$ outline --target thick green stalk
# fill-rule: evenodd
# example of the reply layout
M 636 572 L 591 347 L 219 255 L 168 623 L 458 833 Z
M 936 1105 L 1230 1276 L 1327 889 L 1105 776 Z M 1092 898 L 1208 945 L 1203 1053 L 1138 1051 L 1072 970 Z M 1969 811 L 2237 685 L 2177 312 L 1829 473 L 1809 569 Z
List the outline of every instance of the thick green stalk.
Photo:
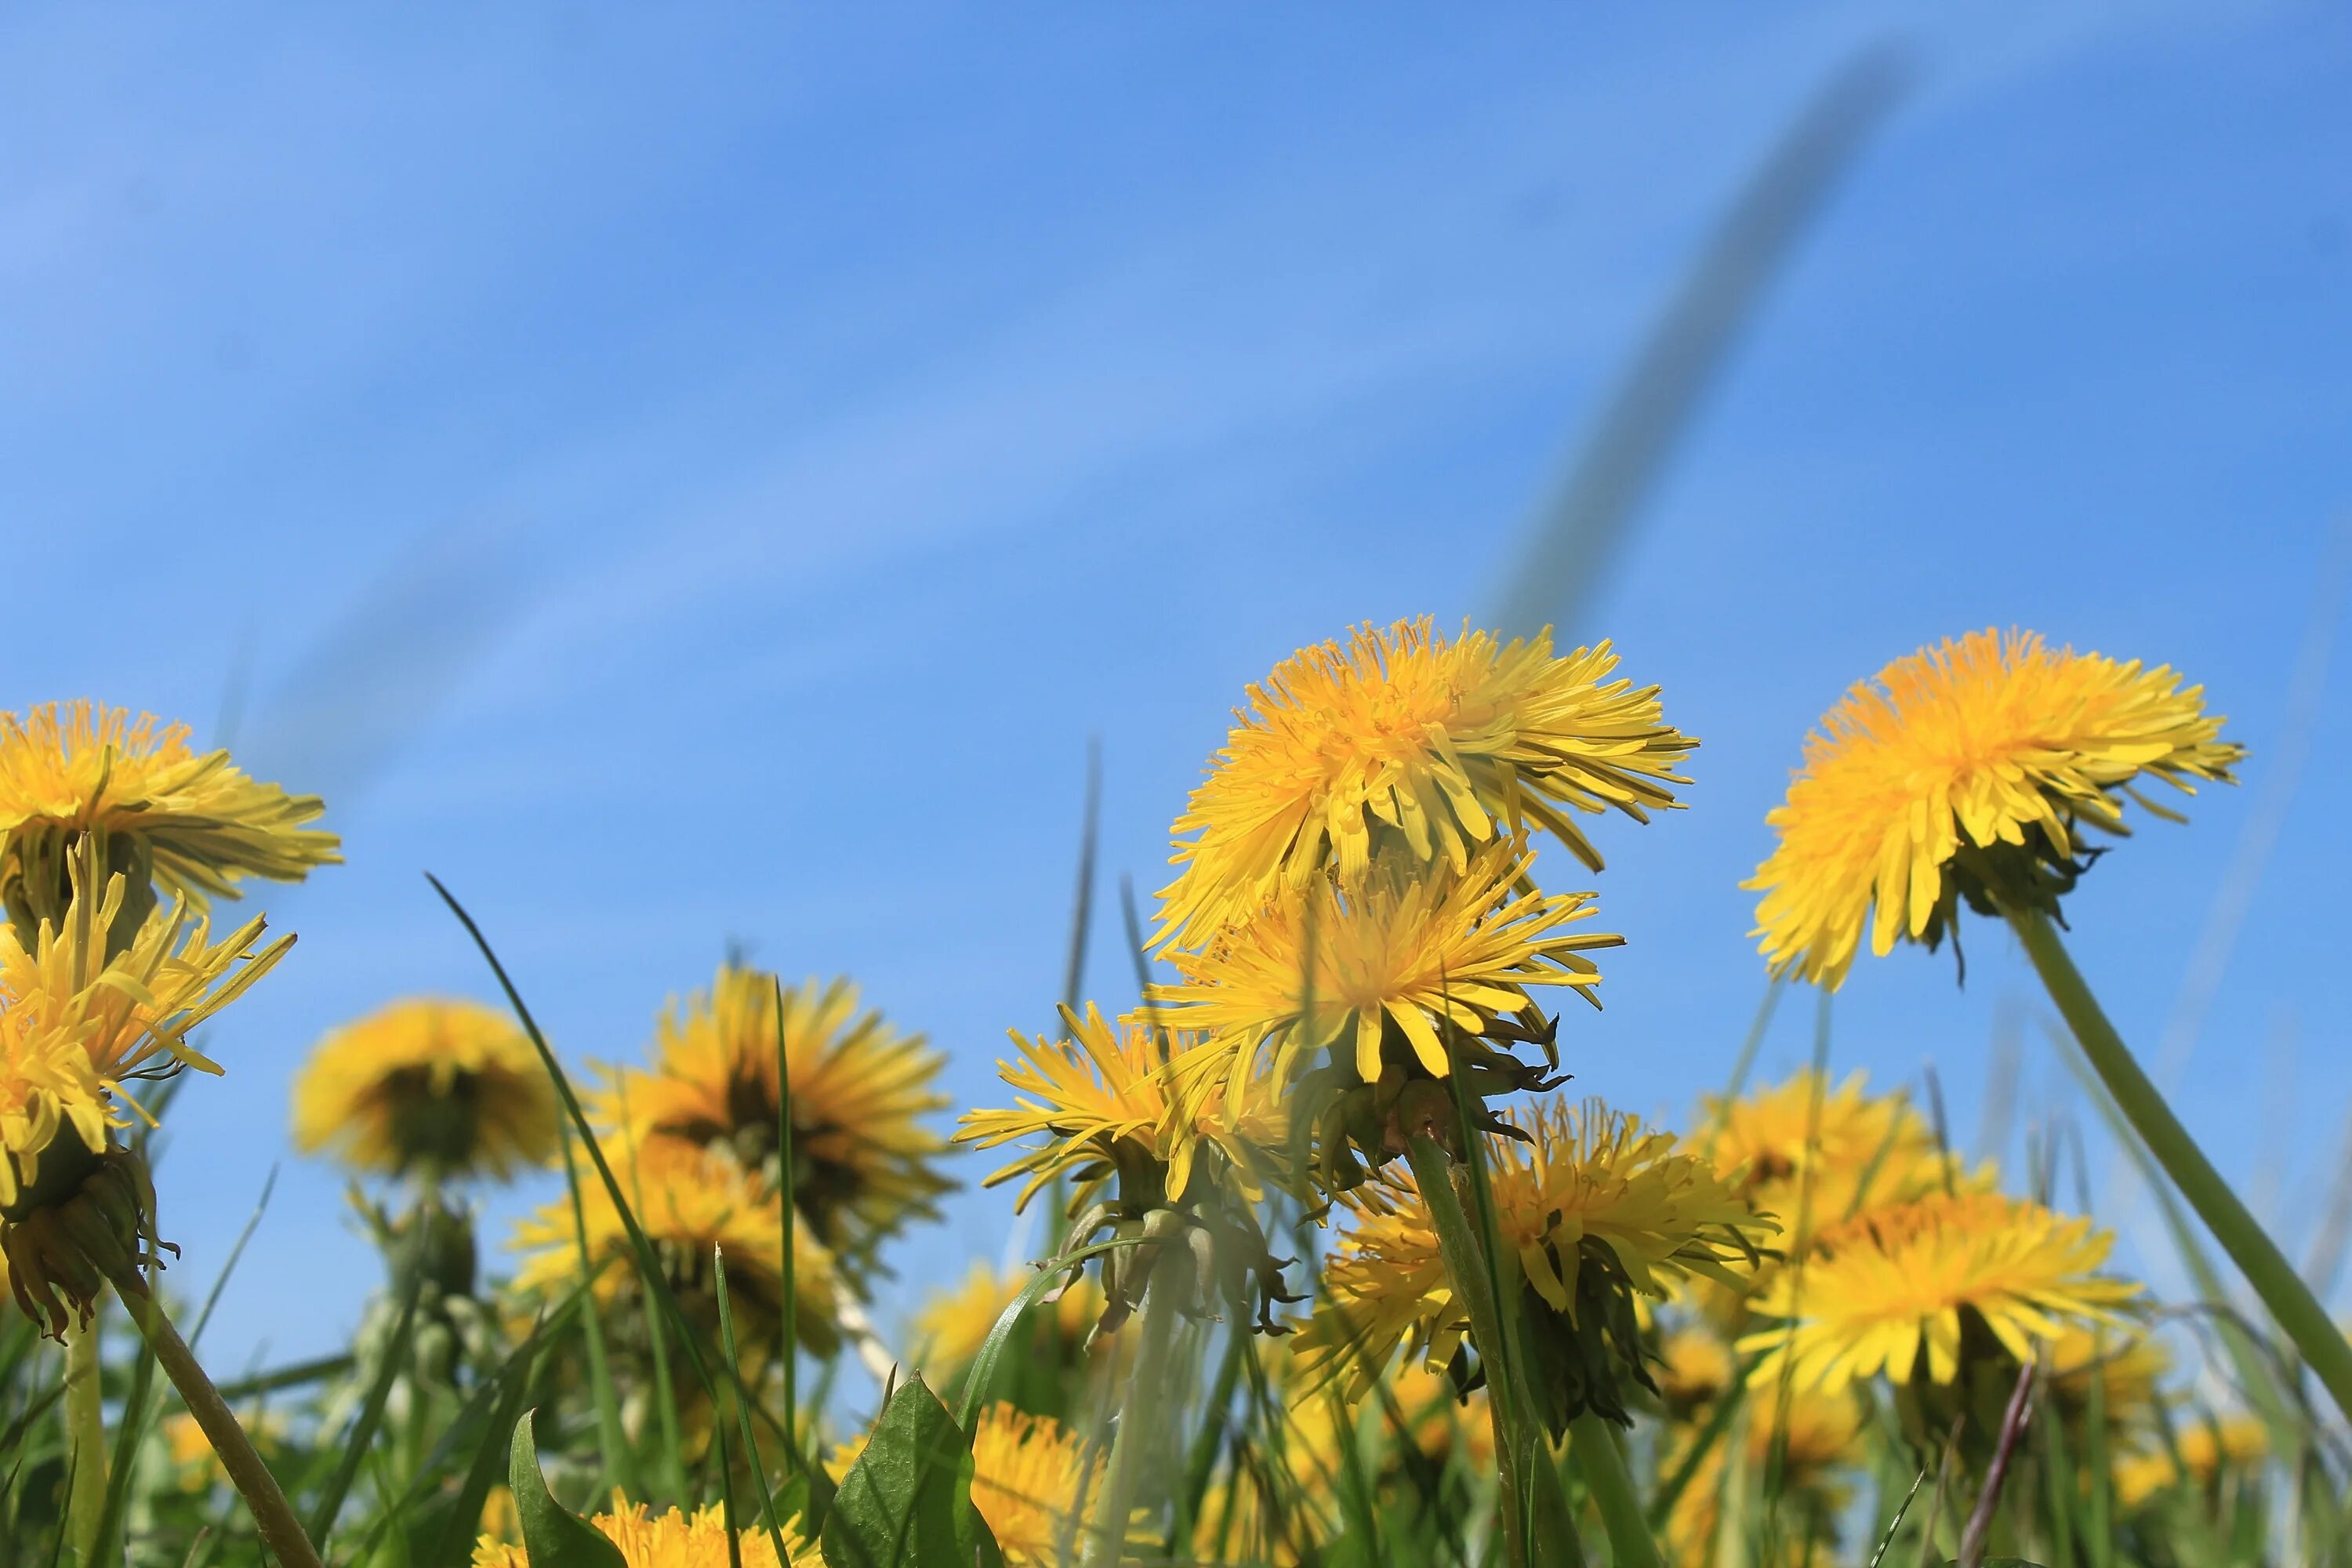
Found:
M 1502 1347 L 1506 1342 L 1488 1271 L 1469 1221 L 1453 1188 L 1452 1158 L 1434 1139 L 1423 1134 L 1412 1137 L 1407 1155 L 1434 1228 L 1452 1284 L 1471 1318 L 1471 1338 L 1487 1368 L 1487 1405 L 1496 1452 L 1498 1508 L 1503 1517 L 1507 1559 L 1513 1568 L 1526 1568 L 1529 1561 L 1521 1455 L 1515 1417 L 1517 1402 L 1504 1369 Z
M 78 1557 L 87 1563 L 95 1547 L 104 1517 L 109 1466 L 103 1416 L 99 1331 L 103 1304 L 101 1297 L 88 1325 L 69 1327 L 65 1335 L 66 1364 L 64 1403 L 72 1478 L 67 1517 L 67 1540 Z
M 175 1387 L 254 1517 L 260 1538 L 283 1568 L 322 1568 L 321 1562 L 284 1494 L 219 1393 L 133 1266 L 118 1271 L 112 1281 L 127 1310 Z
M 2113 1027 L 2071 959 L 2052 921 L 2038 910 L 2010 910 L 2009 917 L 2050 994 L 2087 1058 L 2126 1119 L 2240 1270 L 2342 1411 L 2352 1416 L 2352 1349 L 2299 1274 L 2196 1144 Z
M 1152 1268 L 1142 1307 L 1137 1360 L 1121 1405 L 1112 1444 L 1081 1559 L 1084 1568 L 1113 1568 L 1125 1558 L 1125 1542 L 1146 1452 L 1160 1444 L 1172 1426 L 1167 1395 L 1178 1311 L 1176 1294 L 1183 1286 L 1182 1272 L 1190 1267 L 1189 1252 L 1164 1246 Z
M 1639 1497 L 1609 1423 L 1589 1408 L 1575 1416 L 1570 1426 L 1571 1453 L 1602 1521 L 1611 1543 L 1614 1568 L 1663 1568 L 1663 1563 Z

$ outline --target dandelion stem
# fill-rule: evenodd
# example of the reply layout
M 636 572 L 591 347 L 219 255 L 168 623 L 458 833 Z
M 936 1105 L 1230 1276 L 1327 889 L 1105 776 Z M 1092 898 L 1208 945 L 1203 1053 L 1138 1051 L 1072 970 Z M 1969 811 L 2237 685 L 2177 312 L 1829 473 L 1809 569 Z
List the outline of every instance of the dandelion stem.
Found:
M 64 1399 L 67 1430 L 72 1456 L 72 1480 L 67 1517 L 67 1539 L 79 1557 L 87 1563 L 95 1548 L 104 1515 L 109 1469 L 103 1415 L 100 1373 L 100 1332 L 103 1302 L 100 1300 L 88 1325 L 70 1326 L 65 1332 L 66 1372 Z
M 1178 1313 L 1176 1297 L 1183 1284 L 1182 1271 L 1190 1266 L 1189 1253 L 1165 1246 L 1153 1264 L 1141 1310 L 1137 1360 L 1117 1420 L 1117 1426 L 1081 1560 L 1085 1568 L 1112 1568 L 1123 1560 L 1129 1522 L 1146 1454 L 1174 1424 L 1165 1403 Z
M 1433 1226 L 1451 1282 L 1471 1317 L 1471 1338 L 1487 1369 L 1488 1409 L 1496 1450 L 1497 1505 L 1504 1521 L 1507 1561 L 1516 1568 L 1528 1565 L 1527 1520 L 1521 1488 L 1522 1473 L 1514 1416 L 1517 1405 L 1507 1376 L 1496 1375 L 1504 1368 L 1502 1323 L 1486 1263 L 1453 1185 L 1452 1159 L 1435 1140 L 1424 1134 L 1411 1138 L 1408 1157 Z
M 2292 1265 L 2197 1145 L 2116 1033 L 2073 962 L 2053 922 L 2041 911 L 2011 910 L 2008 915 L 2054 1004 L 2118 1109 L 2230 1257 L 2345 1415 L 2352 1415 L 2352 1348 Z
M 1609 1423 L 1588 1407 L 1570 1422 L 1571 1453 L 1601 1516 L 1611 1544 L 1614 1568 L 1663 1568 L 1663 1563 L 1642 1505 Z
M 225 1401 L 133 1264 L 110 1271 L 117 1292 L 211 1446 L 253 1515 L 261 1540 L 284 1568 L 322 1568 L 321 1561 L 277 1482 Z

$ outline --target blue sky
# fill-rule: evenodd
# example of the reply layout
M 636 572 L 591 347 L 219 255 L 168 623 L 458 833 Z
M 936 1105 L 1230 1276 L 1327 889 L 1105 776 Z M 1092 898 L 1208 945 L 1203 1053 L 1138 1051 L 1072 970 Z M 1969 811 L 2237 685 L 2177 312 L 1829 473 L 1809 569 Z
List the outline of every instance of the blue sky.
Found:
M 2352 1100 L 2336 933 L 2352 842 L 2332 796 L 2352 757 L 2341 670 L 2319 692 L 2293 791 L 2289 683 L 2352 489 L 2352 26 L 2339 7 L 2042 5 L 1601 15 L 1554 6 L 1407 15 L 1249 8 L 516 7 L 362 12 L 16 9 L 0 41 L 0 519 L 12 542 L 5 705 L 83 694 L 235 730 L 255 770 L 327 794 L 352 863 L 265 903 L 302 942 L 213 1042 L 230 1076 L 189 1085 L 173 1121 L 163 1210 L 189 1289 L 212 1277 L 274 1162 L 288 1165 L 215 1335 L 223 1360 L 300 1355 L 338 1341 L 374 1274 L 331 1172 L 286 1152 L 285 1079 L 322 1027 L 405 991 L 488 992 L 488 975 L 419 873 L 436 870 L 471 905 L 570 1057 L 628 1057 L 667 994 L 701 984 L 730 940 L 790 974 L 843 972 L 947 1052 L 959 1102 L 988 1100 L 1005 1027 L 1043 1026 L 1059 984 L 1087 738 L 1103 747 L 1105 873 L 1158 886 L 1167 828 L 1246 680 L 1358 618 L 1477 614 L 1611 380 L 1748 168 L 1825 74 L 1867 41 L 1906 39 L 1919 79 L 1783 275 L 1584 620 L 1705 743 L 1687 813 L 1607 828 L 1608 1012 L 1564 1031 L 1580 1088 L 1674 1117 L 1722 1078 L 1763 985 L 1740 890 L 1806 727 L 1847 683 L 1927 639 L 1995 623 L 2189 670 L 2255 752 L 2244 778 L 2101 864 L 2074 904 L 2082 959 L 2127 1037 L 2153 1054 L 2241 837 L 2266 798 L 2287 811 L 2182 1086 L 2191 1122 L 2299 1237 L 2313 1222 Z M 1973 1128 L 1991 1038 L 2033 995 L 1999 932 L 1975 930 L 1968 988 L 1923 953 L 1864 965 L 1835 1005 L 1833 1059 L 1894 1083 L 1937 1061 L 1958 1128 Z M 1003 1247 L 1004 1205 L 973 1193 L 903 1266 L 919 1281 Z M 2026 1115 L 2070 1115 L 2065 1076 L 2026 1029 Z M 1809 1006 L 1787 1006 L 1763 1050 L 1769 1071 L 1804 1059 Z M 1127 996 L 1108 898 L 1093 971 L 1106 1001 Z

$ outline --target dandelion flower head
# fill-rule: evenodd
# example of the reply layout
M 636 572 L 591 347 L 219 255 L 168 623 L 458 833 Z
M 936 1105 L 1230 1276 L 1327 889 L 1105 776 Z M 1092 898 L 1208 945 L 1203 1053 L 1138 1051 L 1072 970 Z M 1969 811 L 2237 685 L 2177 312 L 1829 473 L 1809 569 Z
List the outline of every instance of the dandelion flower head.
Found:
M 2116 1470 L 2116 1493 L 2125 1508 L 2136 1508 L 2187 1479 L 2200 1487 L 2210 1485 L 2226 1468 L 2242 1468 L 2263 1464 L 2271 1453 L 2268 1430 L 2260 1420 L 2242 1415 L 2210 1416 L 2179 1425 L 2168 1449 L 2158 1438 L 2152 1449 L 2119 1459 Z
M 295 1142 L 307 1154 L 328 1150 L 355 1170 L 397 1176 L 415 1167 L 455 1177 L 478 1173 L 502 1179 L 518 1167 L 542 1165 L 557 1153 L 559 1132 L 555 1089 L 532 1043 L 505 1013 L 471 1001 L 416 997 L 396 1002 L 328 1034 L 316 1047 L 294 1085 L 292 1119 Z
M 722 1509 L 711 1504 L 688 1513 L 675 1507 L 659 1515 L 651 1514 L 645 1504 L 626 1504 L 616 1492 L 612 1510 L 592 1515 L 586 1522 L 617 1547 L 625 1568 L 731 1568 L 730 1536 Z M 782 1531 L 786 1556 L 779 1561 L 774 1540 L 761 1524 L 740 1528 L 736 1531 L 741 1568 L 819 1568 L 823 1561 L 814 1545 L 807 1543 L 788 1521 Z M 471 1568 L 531 1568 L 525 1548 L 484 1535 L 475 1548 Z
M 1555 1098 L 1508 1116 L 1526 1141 L 1491 1136 L 1486 1142 L 1500 1244 L 1515 1252 L 1532 1305 L 1549 1315 L 1554 1331 L 1581 1350 L 1616 1340 L 1616 1357 L 1643 1384 L 1633 1297 L 1664 1300 L 1677 1282 L 1699 1276 L 1737 1283 L 1731 1268 L 1771 1229 L 1702 1159 L 1678 1150 L 1671 1133 L 1644 1131 L 1638 1118 L 1590 1100 L 1575 1105 Z M 1352 1225 L 1325 1267 L 1325 1300 L 1296 1352 L 1316 1377 L 1343 1377 L 1350 1401 L 1360 1399 L 1401 1342 L 1415 1345 L 1432 1368 L 1447 1363 L 1468 1329 L 1467 1309 L 1454 1295 L 1433 1223 L 1409 1173 L 1393 1171 L 1341 1197 Z M 1596 1403 L 1605 1415 L 1621 1415 L 1602 1365 L 1588 1363 L 1581 1371 L 1597 1384 Z M 1576 1411 L 1555 1407 L 1560 1426 Z
M 129 1126 L 138 1107 L 126 1086 L 137 1080 L 159 1080 L 189 1067 L 217 1075 L 222 1069 L 189 1044 L 188 1034 L 226 1006 L 271 968 L 293 943 L 290 935 L 263 945 L 264 922 L 258 917 L 215 942 L 208 921 L 182 904 L 149 916 L 125 949 L 108 957 L 107 942 L 127 894 L 126 879 L 116 874 L 95 899 L 79 886 L 60 923 L 43 922 L 29 946 L 12 926 L 0 925 L 0 1209 L 46 1198 L 43 1164 L 70 1152 L 56 1145 L 68 1129 L 77 1147 L 94 1156 L 108 1148 L 111 1130 Z M 78 859 L 77 882 L 93 858 L 86 851 Z M 58 1168 L 68 1174 L 75 1163 L 68 1157 Z
M 2125 833 L 2121 795 L 2167 816 L 2133 787 L 2151 777 L 2189 793 L 2198 780 L 2228 781 L 2242 749 L 2219 738 L 2223 720 L 2205 713 L 2201 688 L 2183 688 L 2173 670 L 2049 647 L 2036 634 L 1985 630 L 1896 660 L 1849 692 L 1806 743 L 1804 766 L 1769 818 L 1779 842 L 1746 886 L 1761 893 L 1756 934 L 1773 970 L 1833 987 L 1843 980 L 1867 931 L 1873 953 L 1885 955 L 1898 938 L 1934 942 L 1952 919 L 1959 896 L 1984 908 L 2000 881 L 2000 896 L 2050 908 L 2079 872 L 2083 828 Z
M 780 1040 L 792 1102 L 793 1201 L 810 1227 L 848 1266 L 862 1268 L 880 1242 L 919 1218 L 937 1217 L 933 1201 L 954 1186 L 938 1169 L 944 1142 L 925 1120 L 950 1102 L 936 1088 L 941 1059 L 919 1036 L 903 1034 L 860 1003 L 858 988 L 845 980 L 785 986 L 769 973 L 730 963 L 720 967 L 709 990 L 674 1004 L 659 1020 L 647 1069 L 619 1069 L 590 1099 L 589 1112 L 601 1130 L 622 1130 L 641 1144 L 670 1140 L 698 1146 L 723 1144 L 751 1168 L 780 1159 Z
M 717 1320 L 713 1249 L 723 1251 L 731 1305 L 738 1315 L 772 1327 L 783 1321 L 783 1215 L 780 1197 L 723 1152 L 656 1143 L 615 1162 L 616 1174 L 631 1208 L 686 1310 L 716 1332 Z M 571 1198 L 563 1196 L 516 1223 L 511 1245 L 522 1257 L 513 1282 L 517 1290 L 553 1295 L 571 1286 L 582 1274 L 582 1227 L 590 1266 L 603 1265 L 593 1288 L 597 1300 L 608 1310 L 640 1290 L 635 1252 L 621 1212 L 594 1172 L 583 1170 L 580 1185 L 581 1224 L 576 1227 Z M 797 1332 L 813 1352 L 827 1354 L 836 1342 L 836 1275 L 830 1254 L 802 1226 L 795 1226 L 793 1258 Z
M 1073 1213 L 1118 1176 L 1129 1203 L 1182 1198 L 1204 1150 L 1214 1151 L 1213 1166 L 1235 1172 L 1248 1189 L 1284 1138 L 1282 1118 L 1270 1095 L 1244 1086 L 1230 1114 L 1181 1091 L 1206 1046 L 1197 1034 L 1163 1028 L 1148 1016 L 1130 1015 L 1108 1022 L 1091 1003 L 1084 1014 L 1063 1008 L 1064 1036 L 1053 1040 L 1012 1033 L 1018 1058 L 999 1063 L 999 1075 L 1016 1093 L 1013 1108 L 973 1110 L 963 1114 L 956 1139 L 987 1150 L 1034 1135 L 1045 1140 L 985 1179 L 987 1186 L 1025 1177 L 1015 1205 L 1019 1210 L 1059 1173 L 1074 1174 Z
M 1550 830 L 1592 869 L 1602 861 L 1572 818 L 1613 808 L 1643 821 L 1649 809 L 1677 805 L 1670 786 L 1689 782 L 1675 771 L 1696 743 L 1664 722 L 1657 689 L 1611 679 L 1618 659 L 1607 643 L 1556 657 L 1548 633 L 1507 643 L 1477 630 L 1449 639 L 1424 618 L 1356 628 L 1346 640 L 1302 649 L 1249 691 L 1249 703 L 1176 827 L 1179 878 L 1162 891 L 1159 941 L 1194 946 L 1254 916 L 1284 884 L 1301 889 L 1328 866 L 1347 880 L 1361 874 L 1379 847 L 1392 841 L 1415 860 L 1444 859 L 1459 871 L 1480 847 L 1533 826 Z
M 299 880 L 314 867 L 340 861 L 336 835 L 305 826 L 323 812 L 321 802 L 250 779 L 220 750 L 199 753 L 191 746 L 189 727 L 78 700 L 37 706 L 22 715 L 0 712 L 0 884 L 14 912 L 45 913 L 62 900 L 68 841 L 86 833 L 129 843 L 138 853 L 141 873 L 163 892 L 201 907 L 211 898 L 236 897 L 236 882 L 249 876 L 281 881 Z M 110 857 L 107 869 L 131 869 Z
M 1755 1308 L 1781 1323 L 1741 1340 L 1741 1350 L 1767 1352 L 1750 1375 L 1751 1387 L 1769 1390 L 1786 1373 L 1800 1385 L 1834 1392 L 1883 1372 L 1899 1384 L 1922 1373 L 1934 1384 L 1952 1384 L 1959 1372 L 1964 1315 L 1980 1321 L 2006 1352 L 2022 1363 L 2071 1326 L 2120 1325 L 2139 1287 L 2100 1275 L 2113 1239 L 2086 1218 L 2062 1216 L 2032 1201 L 1995 1193 L 1937 1194 L 1906 1204 L 1869 1212 L 1822 1232 L 1803 1267 L 1780 1269 Z
M 1904 1096 L 1868 1094 L 1865 1075 L 1858 1071 L 1832 1088 L 1822 1075 L 1805 1068 L 1780 1084 L 1730 1100 L 1707 1098 L 1700 1119 L 1707 1130 L 1695 1140 L 1726 1177 L 1736 1180 L 1758 1209 L 1779 1217 L 1785 1232 L 1800 1239 L 1869 1207 L 1905 1202 L 1955 1184 L 1983 1185 L 1985 1178 L 1964 1172 L 1942 1148 L 1927 1122 Z
M 1580 929 L 1595 911 L 1591 893 L 1520 893 L 1532 857 L 1506 842 L 1474 855 L 1461 872 L 1388 863 L 1346 889 L 1328 879 L 1281 896 L 1248 924 L 1227 931 L 1202 951 L 1168 952 L 1183 981 L 1151 992 L 1173 1023 L 1206 1033 L 1230 1062 L 1230 1076 L 1243 1079 L 1265 1068 L 1285 1081 L 1302 1059 L 1328 1047 L 1367 1083 L 1381 1078 L 1384 1061 L 1397 1056 L 1435 1077 L 1447 1076 L 1451 1061 L 1441 1031 L 1449 1026 L 1471 1037 L 1514 1032 L 1506 1021 L 1536 1006 L 1532 986 L 1565 987 L 1598 1006 L 1599 969 L 1586 952 L 1622 943 L 1621 936 Z

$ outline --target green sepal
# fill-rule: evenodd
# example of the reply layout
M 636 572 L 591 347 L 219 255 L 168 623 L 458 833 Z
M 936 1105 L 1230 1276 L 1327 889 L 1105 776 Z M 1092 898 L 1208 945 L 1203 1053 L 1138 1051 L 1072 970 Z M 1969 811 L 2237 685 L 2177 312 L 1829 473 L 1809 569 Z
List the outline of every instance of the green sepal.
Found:
M 526 1412 L 515 1425 L 510 1447 L 509 1476 L 530 1568 L 627 1568 L 617 1545 L 558 1503 L 548 1490 L 538 1462 L 533 1426 L 535 1412 Z

